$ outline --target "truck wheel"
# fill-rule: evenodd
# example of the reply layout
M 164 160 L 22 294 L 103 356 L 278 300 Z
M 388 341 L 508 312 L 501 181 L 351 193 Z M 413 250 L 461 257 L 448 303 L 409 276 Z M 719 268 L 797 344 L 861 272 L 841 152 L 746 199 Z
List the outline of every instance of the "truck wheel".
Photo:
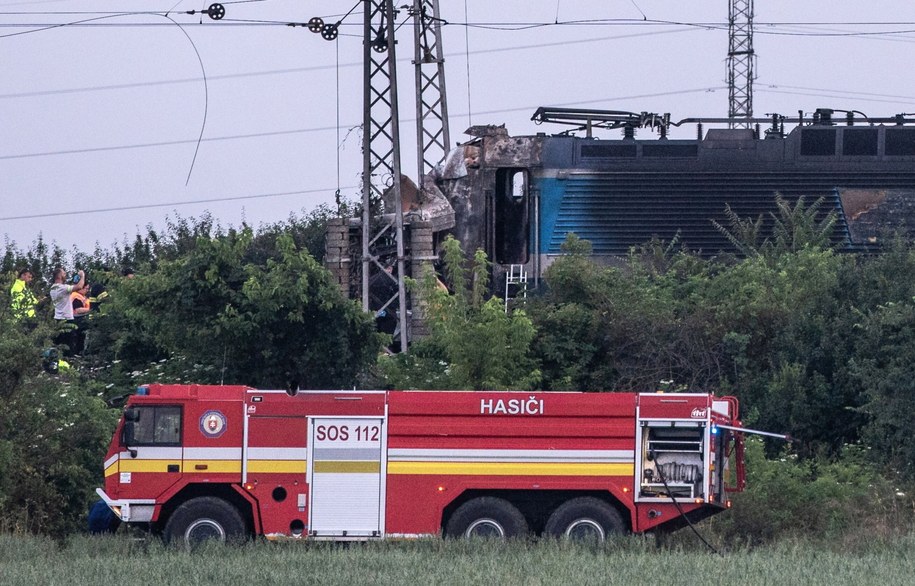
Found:
M 617 510 L 606 502 L 593 497 L 578 497 L 564 503 L 555 510 L 549 518 L 544 531 L 547 535 L 579 541 L 590 541 L 603 542 L 609 535 L 625 533 L 625 523 Z
M 244 521 L 236 508 L 222 499 L 213 497 L 198 497 L 190 500 L 178 507 L 167 522 L 164 531 L 165 542 L 179 544 L 189 547 L 193 547 L 207 540 L 211 539 L 221 542 L 243 540 L 246 536 L 246 529 Z
M 504 499 L 492 497 L 479 497 L 463 504 L 454 513 L 449 520 L 445 529 L 446 536 L 467 538 L 478 537 L 501 539 L 505 539 L 524 536 L 528 534 L 528 526 L 525 518 L 516 507 Z

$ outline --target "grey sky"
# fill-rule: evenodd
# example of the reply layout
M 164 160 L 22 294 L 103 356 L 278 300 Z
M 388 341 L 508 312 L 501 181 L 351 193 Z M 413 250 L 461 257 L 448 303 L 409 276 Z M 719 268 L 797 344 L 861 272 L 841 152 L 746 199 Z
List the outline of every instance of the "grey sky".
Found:
M 357 199 L 361 158 L 358 132 L 349 130 L 361 122 L 361 1 L 269 0 L 225 3 L 226 17 L 218 23 L 181 12 L 206 7 L 210 2 L 181 1 L 169 15 L 184 31 L 160 15 L 113 16 L 114 12 L 167 11 L 178 1 L 108 0 L 0 0 L 0 233 L 26 248 L 40 233 L 66 247 L 109 246 L 149 224 L 162 228 L 166 215 L 197 216 L 207 210 L 224 225 L 275 221 L 333 199 L 335 189 Z M 727 2 L 658 0 L 570 1 L 441 0 L 446 68 L 452 139 L 461 140 L 468 124 L 504 123 L 513 135 L 563 129 L 534 126 L 529 117 L 540 104 L 670 113 L 673 118 L 726 115 Z M 754 114 L 810 112 L 818 107 L 860 110 L 875 117 L 915 111 L 915 90 L 908 67 L 915 44 L 915 4 L 899 1 L 851 2 L 756 0 L 757 77 L 754 96 Z M 406 25 L 398 38 L 404 172 L 415 176 L 412 28 Z M 337 42 L 329 42 L 303 28 L 243 24 L 236 21 L 304 22 L 317 15 L 330 22 L 357 5 Z M 47 25 L 104 16 L 101 20 L 26 34 L 16 23 Z M 158 206 L 87 214 L 73 212 L 136 206 Z M 197 54 L 184 32 L 193 39 L 209 80 L 204 86 Z M 519 29 L 518 23 L 558 23 L 564 24 Z M 204 135 L 188 180 L 206 110 Z

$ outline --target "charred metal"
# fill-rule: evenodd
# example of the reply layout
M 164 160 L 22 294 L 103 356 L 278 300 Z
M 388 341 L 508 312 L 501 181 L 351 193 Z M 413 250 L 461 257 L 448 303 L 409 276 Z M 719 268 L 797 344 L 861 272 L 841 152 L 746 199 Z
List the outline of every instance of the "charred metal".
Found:
M 841 251 L 865 250 L 879 244 L 883 234 L 895 230 L 915 234 L 915 119 L 902 115 L 871 119 L 860 112 L 820 109 L 812 115 L 791 117 L 774 114 L 747 121 L 753 128 L 715 128 L 731 119 L 691 118 L 673 122 L 669 114 L 541 108 L 533 116 L 534 121 L 569 126 L 562 133 L 512 137 L 504 126 L 476 125 L 464 131 L 470 138 L 450 151 L 433 171 L 422 178 L 422 191 L 407 179 L 401 185 L 406 232 L 418 232 L 406 239 L 413 273 L 437 257 L 437 246 L 448 233 L 460 241 L 465 251 L 484 250 L 493 264 L 493 288 L 502 291 L 506 275 L 516 268 L 536 282 L 553 259 L 561 254 L 561 246 L 571 232 L 591 242 L 595 259 L 611 264 L 652 239 L 673 243 L 706 257 L 739 252 L 714 224 L 728 225 L 727 208 L 742 218 L 762 219 L 762 239 L 771 234 L 777 194 L 793 205 L 802 197 L 808 205 L 821 199 L 818 215 L 836 214 L 831 243 Z M 343 273 L 358 270 L 357 263 L 342 263 L 343 258 L 357 258 L 358 219 L 338 223 L 338 236 L 329 235 L 327 260 L 345 289 L 356 298 L 358 281 Z M 673 128 L 696 126 L 695 139 L 670 138 Z M 617 138 L 594 138 L 595 133 L 619 133 Z M 394 207 L 386 196 L 385 210 Z

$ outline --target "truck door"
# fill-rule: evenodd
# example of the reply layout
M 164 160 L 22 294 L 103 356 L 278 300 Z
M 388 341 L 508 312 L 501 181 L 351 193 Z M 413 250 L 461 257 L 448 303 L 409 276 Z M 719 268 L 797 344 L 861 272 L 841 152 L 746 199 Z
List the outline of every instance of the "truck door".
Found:
M 310 491 L 309 524 L 311 537 L 363 539 L 361 538 L 381 537 L 384 531 L 384 479 L 386 472 L 386 430 L 385 419 L 380 417 L 318 417 L 310 419 L 308 450 L 308 472 Z
M 140 405 L 125 409 L 125 422 L 122 432 L 118 474 L 120 488 L 118 494 L 120 498 L 156 498 L 181 479 L 183 455 L 182 428 L 182 407 L 178 405 Z

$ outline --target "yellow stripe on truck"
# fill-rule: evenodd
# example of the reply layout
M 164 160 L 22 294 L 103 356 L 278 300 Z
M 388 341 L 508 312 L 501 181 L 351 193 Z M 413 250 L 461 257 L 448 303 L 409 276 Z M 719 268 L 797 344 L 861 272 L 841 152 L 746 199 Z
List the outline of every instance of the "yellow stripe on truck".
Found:
M 184 460 L 182 471 L 188 473 L 241 473 L 241 462 L 237 460 Z
M 500 475 L 523 476 L 632 476 L 634 472 L 634 463 L 550 463 L 486 462 L 482 463 L 468 462 L 388 462 L 388 474 L 417 475 Z
M 145 473 L 167 473 L 169 465 L 178 465 L 180 470 L 181 464 L 181 460 L 167 460 L 145 459 L 125 459 L 120 459 L 120 472 Z
M 248 473 L 276 473 L 305 474 L 306 470 L 306 460 L 249 460 L 247 467 Z
M 167 473 L 169 465 L 179 465 L 179 471 L 187 473 L 241 473 L 241 462 L 237 460 L 186 460 L 182 461 L 172 460 L 137 459 L 122 459 L 106 468 L 104 473 L 106 477 L 121 472 L 152 473 Z M 248 473 L 277 473 L 306 474 L 306 460 L 248 460 Z M 377 463 L 375 467 L 378 470 Z
M 378 473 L 380 470 L 380 463 L 376 461 L 318 461 L 314 463 L 314 473 Z

